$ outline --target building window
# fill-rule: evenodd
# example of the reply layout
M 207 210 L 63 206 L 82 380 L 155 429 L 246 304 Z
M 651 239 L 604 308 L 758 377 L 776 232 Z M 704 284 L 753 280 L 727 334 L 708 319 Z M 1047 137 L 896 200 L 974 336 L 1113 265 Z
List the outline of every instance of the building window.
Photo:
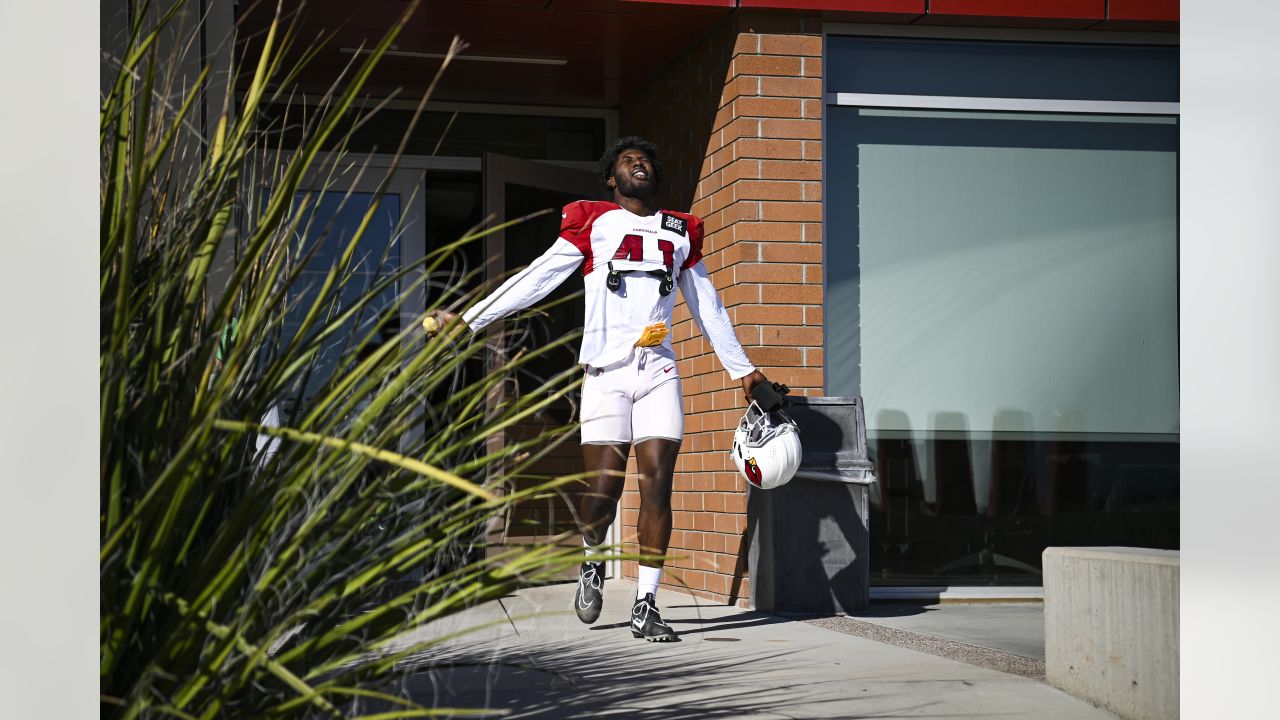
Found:
M 863 396 L 870 444 L 880 479 L 873 502 L 873 574 L 886 583 L 974 584 L 1039 584 L 1039 553 L 1050 544 L 1178 546 L 1177 48 L 1166 47 L 834 37 L 827 42 L 830 65 L 826 148 L 827 394 Z

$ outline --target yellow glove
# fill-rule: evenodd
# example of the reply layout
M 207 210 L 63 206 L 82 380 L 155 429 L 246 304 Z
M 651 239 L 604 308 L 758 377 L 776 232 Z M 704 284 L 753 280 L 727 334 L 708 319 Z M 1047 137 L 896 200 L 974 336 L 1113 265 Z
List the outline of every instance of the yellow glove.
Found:
M 669 331 L 664 322 L 659 322 L 645 327 L 640 337 L 635 343 L 635 347 L 652 347 L 661 345 Z

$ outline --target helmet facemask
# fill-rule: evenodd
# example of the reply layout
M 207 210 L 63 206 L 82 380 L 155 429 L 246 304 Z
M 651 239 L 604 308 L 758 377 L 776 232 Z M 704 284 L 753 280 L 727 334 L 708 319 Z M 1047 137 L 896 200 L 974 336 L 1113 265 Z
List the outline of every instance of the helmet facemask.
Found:
M 750 485 L 766 490 L 778 487 L 789 482 L 799 468 L 802 450 L 799 437 L 799 429 L 793 420 L 782 411 L 764 412 L 754 400 L 749 406 L 735 431 L 731 454 L 734 464 Z
M 749 448 L 757 448 L 763 446 L 780 433 L 796 431 L 794 421 L 782 411 L 766 412 L 762 410 L 756 402 L 752 401 L 739 424 L 746 432 L 743 444 Z

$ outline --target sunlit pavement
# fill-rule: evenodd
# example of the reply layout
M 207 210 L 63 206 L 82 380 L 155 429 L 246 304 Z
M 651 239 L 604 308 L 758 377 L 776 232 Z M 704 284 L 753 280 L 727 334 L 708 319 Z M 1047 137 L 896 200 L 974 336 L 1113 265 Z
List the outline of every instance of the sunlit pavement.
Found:
M 582 625 L 570 609 L 575 586 L 571 583 L 532 588 L 433 624 L 429 632 L 405 640 L 444 639 L 421 655 L 423 661 L 405 682 L 416 700 L 438 707 L 487 708 L 520 718 L 857 718 L 861 717 L 1090 718 L 1116 717 L 1036 680 L 829 629 L 811 623 L 720 605 L 663 588 L 657 599 L 665 620 L 680 634 L 680 643 L 650 643 L 632 637 L 627 624 L 635 590 L 631 581 L 613 580 L 606 582 L 604 612 L 593 626 Z M 450 637 L 468 627 L 476 630 Z

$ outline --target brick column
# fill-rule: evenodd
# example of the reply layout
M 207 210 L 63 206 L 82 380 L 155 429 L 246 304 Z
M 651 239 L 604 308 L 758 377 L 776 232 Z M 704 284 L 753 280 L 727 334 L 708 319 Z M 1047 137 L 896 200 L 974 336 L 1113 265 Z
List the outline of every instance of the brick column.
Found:
M 795 15 L 737 15 L 689 55 L 720 60 L 725 70 L 715 108 L 647 108 L 668 113 L 690 112 L 693 118 L 715 111 L 700 142 L 682 148 L 680 136 L 667 137 L 658 121 L 644 121 L 623 111 L 623 133 L 646 133 L 662 147 L 668 167 L 688 168 L 692 159 L 700 164 L 690 210 L 705 219 L 705 263 L 751 360 L 773 380 L 789 384 L 795 393 L 820 395 L 823 385 L 821 119 L 822 105 L 822 40 L 819 20 Z M 745 483 L 728 457 L 733 430 L 745 407 L 740 384 L 728 377 L 682 303 L 677 307 L 673 331 L 685 398 L 686 434 L 675 478 L 672 543 L 663 585 L 689 588 L 705 598 L 745 605 L 749 592 L 746 575 L 747 527 Z M 631 477 L 623 501 L 624 538 L 633 542 L 639 501 Z M 678 85 L 697 65 L 705 75 L 705 66 L 682 59 L 652 84 L 657 88 Z M 634 576 L 633 562 L 623 573 Z

